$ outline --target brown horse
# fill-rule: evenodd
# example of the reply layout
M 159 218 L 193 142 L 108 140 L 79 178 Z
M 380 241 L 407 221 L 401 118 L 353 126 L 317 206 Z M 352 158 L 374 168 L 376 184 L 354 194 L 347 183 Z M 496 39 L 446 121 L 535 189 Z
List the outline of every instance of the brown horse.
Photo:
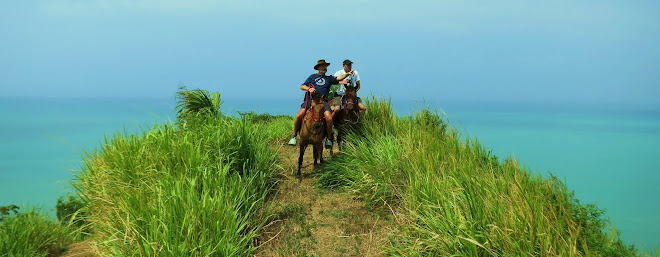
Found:
M 344 95 L 341 99 L 341 104 L 340 102 L 341 109 L 333 118 L 333 124 L 337 129 L 337 139 L 336 141 L 340 152 L 342 148 L 342 144 L 345 140 L 345 136 L 348 131 L 355 128 L 359 125 L 360 115 L 360 109 L 358 108 L 358 104 L 357 91 L 355 87 L 350 86 L 346 86 L 346 90 Z
M 299 148 L 298 171 L 297 175 L 301 177 L 301 169 L 304 153 L 308 145 L 312 144 L 313 148 L 314 164 L 315 165 L 319 164 L 317 162 L 320 158 L 320 162 L 323 163 L 323 159 L 322 155 L 323 151 L 323 144 L 327 134 L 326 131 L 326 127 L 324 115 L 324 102 L 319 94 L 314 94 L 311 99 L 311 108 L 306 113 L 303 120 L 299 137 Z M 330 153 L 332 156 L 332 149 L 330 149 Z

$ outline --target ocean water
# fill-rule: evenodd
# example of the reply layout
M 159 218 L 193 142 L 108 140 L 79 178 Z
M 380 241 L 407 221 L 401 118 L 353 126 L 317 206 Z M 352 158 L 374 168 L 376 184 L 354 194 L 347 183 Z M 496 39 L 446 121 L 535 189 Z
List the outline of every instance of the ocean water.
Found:
M 564 181 L 583 203 L 597 203 L 620 231 L 624 241 L 642 247 L 660 247 L 660 205 L 658 200 L 660 189 L 657 185 L 660 180 L 660 107 L 649 107 L 504 103 L 424 102 L 403 100 L 393 102 L 396 113 L 409 116 L 414 109 L 429 107 L 439 112 L 466 137 L 474 138 L 502 159 L 513 156 L 525 167 L 546 177 L 550 172 Z M 120 132 L 135 133 L 151 128 L 154 123 L 163 123 L 174 119 L 175 99 L 68 99 L 0 98 L 0 113 L 3 117 L 0 127 L 0 206 L 15 204 L 24 207 L 37 206 L 54 215 L 54 206 L 58 197 L 71 191 L 69 183 L 74 171 L 82 167 L 82 157 L 85 152 L 92 152 L 108 137 Z M 235 115 L 239 112 L 251 111 L 293 115 L 299 107 L 299 101 L 295 99 L 260 100 L 232 99 L 224 101 L 222 108 L 225 114 Z

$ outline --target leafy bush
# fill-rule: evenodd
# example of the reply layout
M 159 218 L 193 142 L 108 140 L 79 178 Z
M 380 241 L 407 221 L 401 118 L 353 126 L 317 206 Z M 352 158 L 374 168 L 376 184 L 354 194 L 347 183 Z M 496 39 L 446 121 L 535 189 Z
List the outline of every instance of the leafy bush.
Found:
M 179 120 L 185 120 L 190 117 L 196 117 L 200 116 L 205 117 L 217 117 L 222 116 L 222 112 L 219 110 L 222 103 L 219 92 L 216 92 L 211 95 L 207 90 L 199 89 L 195 89 L 189 90 L 183 85 L 176 94 L 177 102 L 176 109 Z
M 19 213 L 18 211 L 19 207 L 15 205 L 10 205 L 8 206 L 0 206 L 0 222 L 1 222 L 7 217 L 8 217 L 13 214 L 13 215 L 17 215 Z
M 286 115 L 273 115 L 266 113 L 244 112 L 239 112 L 239 115 L 243 118 L 248 119 L 255 123 L 266 123 L 271 122 L 275 120 L 286 118 L 293 118 L 292 116 Z
M 76 197 L 70 195 L 61 197 L 57 200 L 56 209 L 56 214 L 59 221 L 65 225 L 72 224 L 78 227 L 81 227 L 85 225 L 87 216 L 86 204 L 80 199 Z
M 328 97 L 328 100 L 330 100 L 336 97 L 337 96 L 337 92 L 336 92 L 338 88 L 338 85 L 331 85 L 329 93 L 327 97 Z
M 606 225 L 611 225 L 608 220 L 603 219 L 604 210 L 599 209 L 595 204 L 580 204 L 579 200 L 571 192 L 570 197 L 572 201 L 572 214 L 573 218 L 583 229 L 584 236 L 581 240 L 582 244 L 578 245 L 581 252 L 591 253 L 600 256 L 635 256 L 636 251 L 634 245 L 627 247 L 623 243 L 618 236 L 618 232 L 613 227 L 611 232 L 615 235 L 609 235 L 603 232 L 610 228 Z

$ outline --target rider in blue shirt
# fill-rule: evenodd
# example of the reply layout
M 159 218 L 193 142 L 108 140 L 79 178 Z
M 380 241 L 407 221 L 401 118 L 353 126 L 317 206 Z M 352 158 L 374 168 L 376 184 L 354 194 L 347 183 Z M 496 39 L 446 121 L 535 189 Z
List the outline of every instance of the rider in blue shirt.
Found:
M 313 84 L 316 92 L 324 96 L 324 101 L 328 101 L 327 97 L 330 90 L 330 86 L 339 83 L 336 77 L 329 75 L 316 73 L 309 76 L 302 85 L 306 85 Z
M 332 147 L 332 143 L 329 138 L 332 138 L 332 120 L 331 109 L 327 101 L 327 97 L 329 93 L 331 84 L 337 84 L 348 76 L 352 74 L 352 71 L 339 77 L 337 77 L 330 75 L 325 75 L 327 67 L 331 64 L 322 59 L 318 61 L 314 68 L 319 72 L 309 76 L 301 86 L 300 89 L 311 93 L 312 94 L 317 93 L 322 95 L 324 103 L 324 116 L 326 121 L 327 131 L 327 138 L 325 143 L 326 147 Z M 296 137 L 301 125 L 305 112 L 311 105 L 311 100 L 307 101 L 304 100 L 294 122 L 294 129 L 293 136 L 289 142 L 290 145 L 296 145 Z M 309 85 L 313 85 L 313 88 Z

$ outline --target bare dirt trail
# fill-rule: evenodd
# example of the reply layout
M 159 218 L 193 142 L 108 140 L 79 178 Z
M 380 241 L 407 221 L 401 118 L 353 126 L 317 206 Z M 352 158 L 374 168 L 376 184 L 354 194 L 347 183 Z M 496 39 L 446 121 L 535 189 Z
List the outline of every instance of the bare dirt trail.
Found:
M 258 250 L 256 256 L 380 256 L 384 255 L 382 247 L 388 240 L 388 235 L 393 232 L 388 225 L 392 223 L 391 216 L 375 214 L 365 209 L 363 202 L 346 193 L 324 189 L 317 186 L 317 175 L 323 172 L 323 165 L 314 167 L 311 146 L 306 151 L 303 164 L 301 181 L 294 175 L 297 170 L 298 146 L 284 146 L 279 150 L 279 154 L 283 161 L 283 173 L 278 183 L 279 194 L 267 204 L 275 213 L 273 220 L 265 229 L 260 240 L 265 243 Z M 328 159 L 329 151 L 324 149 L 324 159 Z M 339 151 L 335 148 L 335 154 Z
M 85 241 L 74 243 L 68 246 L 68 250 L 63 254 L 60 256 L 65 257 L 95 257 L 99 256 L 97 255 L 92 247 L 93 242 L 89 240 L 85 240 Z

